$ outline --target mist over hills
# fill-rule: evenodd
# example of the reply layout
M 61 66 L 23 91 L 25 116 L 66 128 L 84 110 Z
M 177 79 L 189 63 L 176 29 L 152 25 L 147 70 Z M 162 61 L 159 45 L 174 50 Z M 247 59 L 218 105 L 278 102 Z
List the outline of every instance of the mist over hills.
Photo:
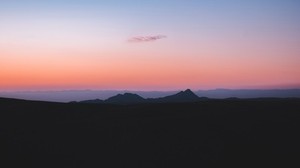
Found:
M 143 97 L 136 94 L 131 93 L 119 94 L 111 97 L 105 100 L 98 99 L 90 100 L 78 101 L 80 102 L 73 101 L 73 103 L 79 103 L 100 104 L 113 104 L 128 105 L 132 104 L 151 103 L 181 103 L 196 102 L 208 100 L 213 100 L 213 99 L 206 97 L 200 97 L 198 96 L 193 92 L 189 89 L 186 89 L 188 90 L 178 92 L 178 93 L 163 97 L 155 98 L 143 98 Z M 271 97 L 264 97 L 252 98 L 253 99 L 259 99 L 259 98 L 272 100 L 273 98 L 275 99 L 279 97 L 273 97 L 269 96 Z M 225 99 L 234 100 L 243 99 L 241 98 L 233 97 L 230 97 Z M 223 90 L 224 93 L 228 90 Z M 297 98 L 297 96 L 293 97 L 290 98 Z M 252 99 L 250 98 L 243 98 L 244 99 Z
M 100 99 L 103 100 L 107 99 L 118 94 L 122 94 L 129 93 L 136 94 L 144 98 L 159 98 L 175 94 L 180 91 L 139 91 L 117 90 L 63 90 L 61 91 L 9 91 L 3 92 L 5 91 L 0 92 L 0 97 L 15 98 L 19 99 L 36 100 L 49 101 L 62 102 L 79 101 Z M 235 90 L 229 89 L 217 89 L 213 90 L 194 90 L 194 92 L 197 96 L 202 97 L 222 99 L 235 97 L 236 98 L 267 98 L 271 97 L 278 98 L 300 98 L 300 89 L 270 89 L 272 90 L 246 89 Z

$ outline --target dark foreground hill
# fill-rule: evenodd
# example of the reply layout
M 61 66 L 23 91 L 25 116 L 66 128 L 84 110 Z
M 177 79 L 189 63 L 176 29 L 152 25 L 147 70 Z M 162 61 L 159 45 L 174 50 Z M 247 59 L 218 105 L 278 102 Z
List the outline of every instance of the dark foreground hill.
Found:
M 0 152 L 1 156 L 0 167 L 41 167 L 45 168 L 60 167 L 81 167 L 85 168 L 102 167 L 136 167 L 140 168 L 181 167 L 270 167 L 274 166 L 287 167 L 299 167 L 300 147 L 300 99 L 258 99 L 240 100 L 236 99 L 220 100 L 210 100 L 191 103 L 172 103 L 125 105 L 91 104 L 69 103 L 70 104 L 26 101 L 10 99 L 0 99 Z

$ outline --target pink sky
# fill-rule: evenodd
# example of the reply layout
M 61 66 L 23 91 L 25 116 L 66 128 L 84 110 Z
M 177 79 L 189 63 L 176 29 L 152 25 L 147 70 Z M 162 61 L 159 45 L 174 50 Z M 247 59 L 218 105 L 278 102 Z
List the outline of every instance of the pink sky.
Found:
M 193 4 L 190 11 L 186 11 L 179 15 L 175 14 L 180 5 L 170 6 L 164 3 L 163 9 L 170 10 L 174 15 L 160 11 L 161 17 L 152 15 L 141 9 L 140 15 L 134 15 L 129 12 L 120 10 L 116 13 L 112 13 L 107 10 L 102 13 L 98 13 L 98 8 L 91 8 L 92 4 L 80 7 L 76 10 L 68 7 L 64 11 L 49 4 L 47 7 L 38 4 L 32 7 L 19 5 L 25 13 L 14 12 L 14 8 L 3 10 L 0 14 L 0 90 L 30 90 L 77 89 L 114 89 L 167 90 L 187 88 L 196 89 L 235 88 L 289 88 L 300 87 L 300 38 L 299 25 L 294 22 L 298 19 L 291 13 L 298 11 L 290 6 L 272 6 L 268 11 L 264 11 L 254 4 L 252 4 L 255 11 L 241 12 L 243 6 L 231 6 L 232 10 L 241 14 L 238 18 L 233 14 L 224 15 L 215 11 L 224 10 L 229 6 L 206 6 L 216 12 L 214 13 L 208 9 L 198 13 L 204 7 L 199 4 Z M 145 40 L 138 43 L 127 42 L 134 37 L 158 37 L 162 35 L 165 37 L 152 40 Z M 31 8 L 43 9 L 32 13 Z M 101 4 L 93 4 L 99 8 L 104 8 Z M 17 8 L 17 4 L 1 4 L 10 5 Z M 114 9 L 114 5 L 110 6 L 104 7 Z M 134 6 L 129 8 L 140 9 Z

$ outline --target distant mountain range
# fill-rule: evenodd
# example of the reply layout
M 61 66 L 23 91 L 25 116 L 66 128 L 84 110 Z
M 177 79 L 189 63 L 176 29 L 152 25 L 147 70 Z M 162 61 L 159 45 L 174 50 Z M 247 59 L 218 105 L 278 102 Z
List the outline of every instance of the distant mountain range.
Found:
M 117 95 L 109 98 L 105 100 L 102 100 L 98 99 L 81 101 L 78 103 L 92 103 L 97 104 L 101 103 L 116 104 L 120 104 L 124 105 L 131 104 L 150 103 L 178 103 L 183 102 L 181 103 L 188 102 L 196 102 L 202 100 L 207 100 L 208 98 L 203 97 L 201 98 L 199 97 L 189 89 L 188 89 L 184 91 L 180 91 L 180 92 L 173 95 L 163 97 L 159 98 L 148 98 L 146 99 L 142 97 L 137 94 L 130 93 L 120 94 Z
M 99 99 L 98 101 L 100 102 L 109 98 L 116 95 L 121 94 L 129 93 L 136 94 L 146 99 L 155 99 L 177 94 L 177 93 L 181 91 L 138 91 L 130 90 L 132 91 L 124 90 L 64 90 L 60 91 L 0 91 L 0 97 L 14 98 L 19 99 L 34 100 L 49 101 L 60 102 L 64 102 L 90 100 L 94 100 Z M 300 98 L 300 89 L 273 89 L 269 90 L 257 89 L 242 89 L 238 90 L 226 89 L 216 89 L 214 90 L 194 90 L 195 95 L 202 97 L 206 97 L 215 99 L 234 98 Z

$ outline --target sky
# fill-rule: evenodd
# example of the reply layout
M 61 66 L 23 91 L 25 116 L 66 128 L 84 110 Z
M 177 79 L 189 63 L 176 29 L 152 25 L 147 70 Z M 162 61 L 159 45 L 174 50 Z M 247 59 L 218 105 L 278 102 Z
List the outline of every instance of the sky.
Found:
M 300 1 L 296 0 L 180 0 L 106 0 L 0 0 L 0 91 L 31 90 L 108 89 L 149 90 L 200 89 L 228 88 L 232 89 L 263 88 L 300 88 Z

